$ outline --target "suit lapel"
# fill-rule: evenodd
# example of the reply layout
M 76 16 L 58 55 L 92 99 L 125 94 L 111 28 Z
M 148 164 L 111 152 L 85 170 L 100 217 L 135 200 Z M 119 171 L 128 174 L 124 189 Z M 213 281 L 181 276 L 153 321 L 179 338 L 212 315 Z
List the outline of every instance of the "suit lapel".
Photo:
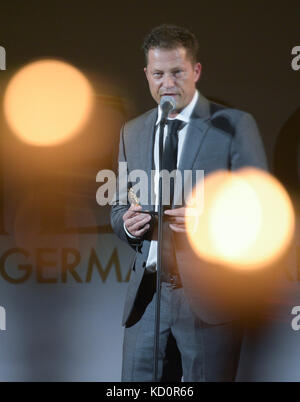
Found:
M 182 201 L 185 200 L 185 193 L 184 189 L 186 177 L 184 174 L 184 170 L 193 171 L 191 176 L 193 185 L 195 184 L 196 177 L 194 169 L 195 161 L 198 155 L 209 128 L 208 121 L 210 117 L 209 105 L 209 101 L 199 93 L 199 97 L 191 116 L 190 121 L 183 146 L 182 154 L 179 163 L 178 169 L 181 174 L 181 188 L 177 189 L 174 195 L 174 203 L 177 205 L 182 205 Z
M 205 136 L 209 127 L 207 121 L 210 117 L 209 108 L 209 101 L 203 96 L 199 93 L 198 101 L 192 113 L 186 137 L 183 147 L 182 153 L 178 167 L 182 174 L 184 170 L 192 169 L 195 159 L 199 152 Z

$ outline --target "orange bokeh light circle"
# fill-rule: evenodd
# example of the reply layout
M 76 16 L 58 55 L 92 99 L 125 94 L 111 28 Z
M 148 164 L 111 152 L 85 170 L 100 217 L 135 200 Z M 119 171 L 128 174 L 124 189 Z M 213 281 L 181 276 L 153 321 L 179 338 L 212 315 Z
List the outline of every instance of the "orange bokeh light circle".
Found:
M 204 208 L 197 208 L 196 190 L 192 193 L 192 199 L 188 202 L 196 206 L 186 213 L 186 224 L 189 240 L 195 252 L 201 257 L 211 262 L 236 268 L 253 269 L 269 266 L 285 252 L 293 237 L 295 228 L 295 218 L 292 203 L 286 191 L 279 181 L 268 173 L 258 169 L 250 168 L 245 168 L 235 172 L 220 171 L 213 173 L 205 178 L 204 189 Z
M 87 120 L 90 114 L 92 106 L 92 88 L 86 77 L 76 68 L 68 63 L 53 59 L 45 59 L 28 64 L 19 70 L 12 78 L 7 87 L 4 98 L 4 113 L 9 126 L 13 132 L 23 141 L 32 145 L 43 146 L 56 145 L 65 142 L 74 136 L 80 130 Z

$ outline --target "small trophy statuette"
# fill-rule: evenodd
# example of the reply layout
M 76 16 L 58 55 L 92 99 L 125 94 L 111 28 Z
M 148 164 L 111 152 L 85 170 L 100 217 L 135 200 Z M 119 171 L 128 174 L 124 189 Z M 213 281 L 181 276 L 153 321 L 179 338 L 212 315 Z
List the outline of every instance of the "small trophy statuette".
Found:
M 130 204 L 137 205 L 139 205 L 139 199 L 135 193 L 132 187 L 128 190 L 128 197 Z
M 132 187 L 128 190 L 128 198 L 131 205 L 138 206 L 140 205 L 140 201 L 136 194 L 135 193 Z M 148 222 L 150 226 L 151 229 L 151 231 L 155 222 L 155 215 L 157 215 L 157 212 L 152 211 L 138 210 L 139 211 L 135 211 L 135 213 L 139 213 L 148 214 L 151 216 L 151 220 Z

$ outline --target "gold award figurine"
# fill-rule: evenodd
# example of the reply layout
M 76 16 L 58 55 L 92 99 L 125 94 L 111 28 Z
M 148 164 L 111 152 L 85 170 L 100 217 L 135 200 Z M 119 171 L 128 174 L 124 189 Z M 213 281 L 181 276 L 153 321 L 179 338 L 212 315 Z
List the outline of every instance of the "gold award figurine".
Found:
M 128 190 L 128 196 L 130 204 L 137 205 L 139 205 L 139 199 L 135 193 L 132 187 Z
M 128 197 L 130 204 L 136 206 L 140 205 L 140 201 L 136 194 L 135 193 L 132 187 L 128 190 Z M 153 211 L 148 211 L 143 210 L 139 211 L 134 211 L 137 213 L 151 214 L 151 220 L 149 223 L 152 227 L 155 221 L 155 217 L 157 214 L 157 212 Z

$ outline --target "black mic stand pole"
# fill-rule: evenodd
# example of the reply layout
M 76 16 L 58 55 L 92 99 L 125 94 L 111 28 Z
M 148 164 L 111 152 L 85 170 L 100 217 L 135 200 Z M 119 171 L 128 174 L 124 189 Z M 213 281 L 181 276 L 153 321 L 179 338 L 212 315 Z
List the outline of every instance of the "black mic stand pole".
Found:
M 158 205 L 158 229 L 157 252 L 156 277 L 156 299 L 155 306 L 154 347 L 154 358 L 153 379 L 154 383 L 158 381 L 158 365 L 159 343 L 160 317 L 161 291 L 161 283 L 162 261 L 163 230 L 163 214 L 162 191 L 162 176 L 160 173 L 159 178 Z M 166 119 L 163 115 L 160 122 L 159 137 L 159 173 L 162 167 L 163 153 L 163 144 L 164 130 L 166 122 Z

